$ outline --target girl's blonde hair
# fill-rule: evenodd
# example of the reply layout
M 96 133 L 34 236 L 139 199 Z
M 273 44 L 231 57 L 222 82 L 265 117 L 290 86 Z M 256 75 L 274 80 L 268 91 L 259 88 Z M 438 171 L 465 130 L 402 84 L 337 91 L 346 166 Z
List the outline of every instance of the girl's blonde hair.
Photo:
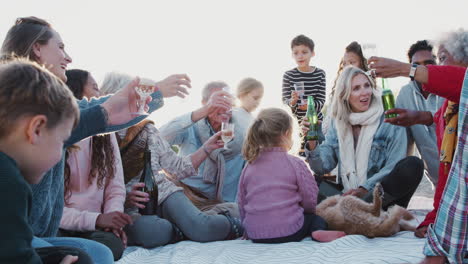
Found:
M 259 81 L 253 78 L 246 78 L 242 80 L 241 81 L 237 87 L 237 91 L 236 95 L 238 99 L 239 98 L 251 92 L 256 89 L 261 89 L 263 93 L 264 89 L 263 84 Z
M 331 116 L 337 120 L 342 120 L 347 121 L 350 113 L 352 112 L 351 107 L 349 104 L 349 98 L 351 94 L 352 90 L 352 79 L 356 76 L 360 74 L 364 75 L 368 80 L 370 84 L 373 89 L 373 93 L 371 103 L 376 101 L 378 95 L 378 91 L 375 86 L 373 79 L 362 70 L 356 67 L 352 66 L 346 66 L 340 75 L 337 81 L 335 93 L 333 96 L 331 106 Z
M 258 156 L 262 148 L 271 147 L 290 144 L 292 142 L 283 142 L 288 139 L 288 133 L 292 133 L 293 127 L 293 117 L 286 111 L 279 108 L 268 108 L 260 111 L 257 117 L 249 128 L 242 150 L 244 158 L 251 164 Z

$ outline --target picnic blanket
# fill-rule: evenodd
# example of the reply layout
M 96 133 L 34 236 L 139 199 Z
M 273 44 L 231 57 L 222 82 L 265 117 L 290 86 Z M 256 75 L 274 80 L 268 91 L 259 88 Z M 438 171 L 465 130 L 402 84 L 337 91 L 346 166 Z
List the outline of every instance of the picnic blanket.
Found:
M 249 240 L 237 240 L 202 243 L 190 241 L 185 241 L 152 249 L 146 249 L 139 247 L 127 247 L 122 258 L 117 264 L 149 263 L 194 264 L 213 264 L 217 263 L 242 264 L 249 263 L 256 264 L 265 263 L 272 264 L 279 263 L 343 264 L 417 264 L 424 258 L 423 251 L 425 240 L 415 237 L 413 232 L 403 231 L 391 237 L 381 238 L 369 238 L 359 235 L 349 235 L 328 243 L 313 242 L 311 238 L 306 238 L 300 242 L 277 244 L 259 244 L 253 243 Z M 415 217 L 414 225 L 420 223 L 429 210 L 410 210 Z

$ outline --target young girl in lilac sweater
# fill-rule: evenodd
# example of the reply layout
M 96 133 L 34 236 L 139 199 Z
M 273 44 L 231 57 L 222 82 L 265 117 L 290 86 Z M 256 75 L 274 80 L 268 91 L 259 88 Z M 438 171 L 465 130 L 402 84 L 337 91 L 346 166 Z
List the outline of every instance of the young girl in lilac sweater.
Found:
M 248 163 L 241 174 L 238 191 L 238 201 L 242 223 L 248 238 L 257 243 L 278 243 L 299 241 L 317 230 L 325 230 L 327 226 L 326 222 L 320 217 L 314 214 L 317 201 L 318 188 L 312 173 L 304 161 L 287 153 L 292 145 L 292 133 L 293 119 L 286 111 L 276 108 L 269 108 L 261 111 L 250 127 L 243 148 L 243 154 Z

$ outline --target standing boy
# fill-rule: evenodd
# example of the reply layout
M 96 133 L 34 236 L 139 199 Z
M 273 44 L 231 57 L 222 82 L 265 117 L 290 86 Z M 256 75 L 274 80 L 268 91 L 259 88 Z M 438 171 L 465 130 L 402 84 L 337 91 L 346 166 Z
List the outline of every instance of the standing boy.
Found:
M 326 76 L 323 70 L 315 66 L 310 66 L 310 61 L 315 55 L 314 47 L 315 47 L 313 40 L 304 35 L 299 35 L 292 40 L 291 43 L 292 56 L 296 63 L 297 67 L 284 73 L 283 77 L 282 96 L 283 103 L 289 106 L 297 119 L 300 122 L 307 112 L 307 96 L 313 96 L 316 110 L 318 114 L 318 119 L 323 121 L 323 117 L 321 110 L 325 102 L 326 90 Z M 305 91 L 301 97 L 295 89 L 295 85 L 302 83 Z M 303 153 L 303 143 L 301 148 Z

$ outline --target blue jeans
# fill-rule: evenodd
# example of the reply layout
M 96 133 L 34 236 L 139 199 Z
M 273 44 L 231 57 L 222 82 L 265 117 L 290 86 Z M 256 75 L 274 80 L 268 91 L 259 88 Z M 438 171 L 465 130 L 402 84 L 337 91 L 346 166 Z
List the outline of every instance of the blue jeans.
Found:
M 80 238 L 70 237 L 47 237 L 45 238 L 33 237 L 32 244 L 33 248 L 37 248 L 55 246 L 66 246 L 80 249 L 86 252 L 96 264 L 103 264 L 114 263 L 113 255 L 110 249 L 104 245 L 94 241 Z

